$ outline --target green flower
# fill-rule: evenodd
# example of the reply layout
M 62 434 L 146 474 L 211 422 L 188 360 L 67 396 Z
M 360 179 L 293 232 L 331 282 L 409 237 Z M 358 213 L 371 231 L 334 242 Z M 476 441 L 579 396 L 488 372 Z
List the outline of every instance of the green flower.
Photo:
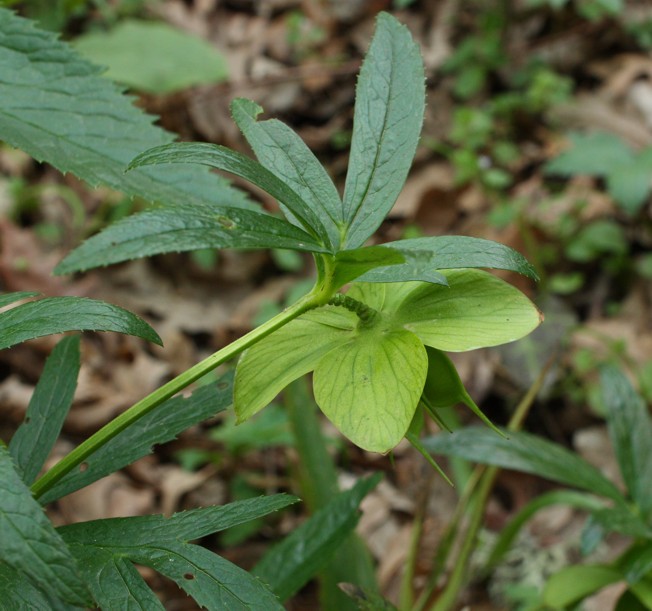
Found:
M 463 269 L 442 271 L 450 286 L 419 282 L 389 283 L 355 283 L 347 293 L 334 301 L 339 305 L 328 305 L 306 313 L 259 342 L 243 354 L 236 371 L 234 404 L 238 422 L 246 420 L 268 404 L 290 382 L 312 370 L 315 399 L 322 411 L 343 434 L 362 449 L 384 453 L 389 451 L 406 435 L 430 373 L 427 347 L 445 351 L 464 351 L 506 343 L 524 337 L 541 323 L 541 314 L 530 300 L 517 289 L 485 271 Z

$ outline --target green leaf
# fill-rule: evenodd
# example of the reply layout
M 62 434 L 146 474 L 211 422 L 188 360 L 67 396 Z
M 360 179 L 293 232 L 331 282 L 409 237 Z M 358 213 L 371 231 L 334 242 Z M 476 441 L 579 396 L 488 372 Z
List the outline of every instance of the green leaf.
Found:
M 395 202 L 403 186 L 412 162 L 422 125 L 425 101 L 425 83 L 423 65 L 418 46 L 413 40 L 408 30 L 389 14 L 379 13 L 376 30 L 358 80 L 350 158 L 344 193 L 343 216 L 348 229 L 345 244 L 346 248 L 356 248 L 362 245 L 380 224 Z
M 626 580 L 631 584 L 635 584 L 652 573 L 652 542 L 648 541 L 643 544 L 630 548 L 618 562 L 618 566 L 625 576 Z
M 230 187 L 225 180 L 201 168 L 187 168 L 171 173 L 164 168 L 147 168 L 125 175 L 124 170 L 131 159 L 145 148 L 161 145 L 173 141 L 173 136 L 152 124 L 153 118 L 135 107 L 112 82 L 99 76 L 101 70 L 80 57 L 69 45 L 56 39 L 55 35 L 35 28 L 33 22 L 20 18 L 8 10 L 0 8 L 0 65 L 4 66 L 0 83 L 0 99 L 4 100 L 0 114 L 0 139 L 15 147 L 20 148 L 39 161 L 46 161 L 64 173 L 71 172 L 93 186 L 104 184 L 132 196 L 138 196 L 150 201 L 183 202 L 184 206 L 212 207 L 217 201 L 234 207 L 251 206 L 244 193 Z
M 70 297 L 54 297 L 22 304 L 0 314 L 0 350 L 28 340 L 47 335 L 75 330 L 106 331 L 113 331 L 137 336 L 162 346 L 161 339 L 151 327 L 140 318 L 124 309 L 99 301 L 84 298 Z
M 352 250 L 346 250 L 338 252 L 335 258 L 335 270 L 331 282 L 334 287 L 340 287 L 360 277 L 370 270 L 379 267 L 389 269 L 393 267 L 400 266 L 406 260 L 401 253 L 383 246 L 371 246 Z
M 594 511 L 592 514 L 594 521 L 603 527 L 605 531 L 616 532 L 632 537 L 652 539 L 652 528 L 641 519 L 640 515 L 635 514 L 636 510 L 622 500 L 612 507 Z
M 538 281 L 535 269 L 520 253 L 502 244 L 484 239 L 462 236 L 437 236 L 406 239 L 384 244 L 385 247 L 397 249 L 403 253 L 414 268 L 411 278 L 406 276 L 404 280 L 420 280 L 431 281 L 426 277 L 419 277 L 420 274 L 428 274 L 435 270 L 467 268 L 484 268 L 514 271 Z M 374 277 L 382 270 L 374 270 L 358 280 L 363 281 L 383 281 Z M 399 270 L 403 266 L 394 266 L 393 270 Z M 410 261 L 409 256 L 413 252 L 414 259 Z
M 42 611 L 77 611 L 84 608 L 74 605 L 67 604 L 52 596 L 48 588 L 40 589 L 24 574 L 0 560 L 0 599 L 5 609 L 17 610 Z
M 238 363 L 236 371 L 234 398 L 234 409 L 239 423 L 246 420 L 268 404 L 292 381 L 313 370 L 321 358 L 335 347 L 347 341 L 357 322 L 356 315 L 341 308 L 329 306 L 308 313 L 282 327 L 244 352 Z
M 73 556 L 21 479 L 15 469 L 9 451 L 0 444 L 0 539 L 2 543 L 2 561 L 17 571 L 28 576 L 40 590 L 44 590 L 68 603 L 84 606 L 90 602 L 90 596 L 81 578 Z
M 619 571 L 606 566 L 594 565 L 567 566 L 551 576 L 544 588 L 543 595 L 543 600 L 546 605 L 556 609 L 564 608 L 581 600 L 609 585 L 623 579 Z
M 175 163 L 180 164 L 200 164 L 228 172 L 245 179 L 262 189 L 276 199 L 298 219 L 303 228 L 317 236 L 330 248 L 328 234 L 319 217 L 299 195 L 278 177 L 256 161 L 222 146 L 205 143 L 174 143 L 149 149 L 133 159 L 129 165 L 130 170 L 144 166 Z
M 448 287 L 430 284 L 417 284 L 396 310 L 394 317 L 395 323 L 416 334 L 423 343 L 436 349 L 455 352 L 498 345 L 519 339 L 529 333 L 541 323 L 541 314 L 525 295 L 507 283 L 485 272 L 477 270 L 448 270 L 443 273 L 449 283 Z
M 613 483 L 608 480 L 594 467 L 563 447 L 536 436 L 521 432 L 509 432 L 509 438 L 500 437 L 488 429 L 475 427 L 469 427 L 450 434 L 442 434 L 422 440 L 423 445 L 431 452 L 451 456 L 458 456 L 471 461 L 529 473 L 615 500 L 624 505 L 626 501 Z
M 446 354 L 428 346 L 426 350 L 428 358 L 428 370 L 422 396 L 422 400 L 430 412 L 439 408 L 453 407 L 459 403 L 464 404 L 489 427 L 499 434 L 503 434 L 478 407 L 466 390 L 453 363 Z M 435 413 L 436 418 L 440 417 Z
M 232 402 L 232 373 L 223 376 L 214 384 L 203 386 L 198 389 L 188 398 L 175 397 L 167 401 L 120 433 L 84 461 L 82 469 L 73 471 L 65 476 L 55 486 L 40 497 L 40 502 L 45 504 L 71 493 L 151 453 L 155 444 L 162 444 L 175 439 L 178 434 L 191 426 L 227 409 Z
M 288 185 L 318 216 L 329 237 L 331 243 L 336 251 L 339 247 L 344 221 L 341 200 L 335 186 L 322 165 L 297 134 L 286 125 L 277 120 L 257 121 L 257 117 L 264 109 L 251 100 L 237 99 L 231 103 L 231 112 L 234 120 L 252 148 L 261 164 Z
M 80 367 L 79 336 L 73 336 L 62 339 L 53 350 L 46 363 L 29 403 L 24 420 L 10 441 L 9 450 L 19 472 L 21 472 L 23 481 L 28 485 L 32 484 L 46 460 L 59 435 L 64 421 L 72 403 Z
M 314 387 L 315 399 L 324 413 L 339 430 L 355 444 L 366 450 L 384 453 L 393 448 L 405 436 L 414 415 L 425 380 L 427 368 L 427 357 L 424 347 L 415 335 L 402 329 L 390 330 L 374 327 L 370 329 L 361 329 L 346 343 L 335 347 L 322 357 L 314 370 Z
M 147 596 L 142 583 L 126 561 L 149 566 L 173 580 L 201 605 L 213 610 L 234 609 L 282 609 L 275 597 L 257 580 L 246 572 L 208 550 L 187 542 L 265 515 L 294 503 L 297 499 L 285 494 L 242 501 L 221 507 L 208 507 L 175 514 L 168 519 L 161 515 L 100 520 L 62 527 L 58 530 L 82 566 L 101 607 L 118 609 L 115 599 L 125 601 L 135 608 L 152 608 L 146 605 L 138 607 Z
M 579 174 L 598 175 L 607 175 L 616 167 L 630 163 L 634 157 L 632 150 L 618 137 L 604 132 L 595 132 L 587 134 L 574 133 L 569 135 L 571 147 L 545 166 L 545 172 L 549 174 L 555 174 L 563 176 L 571 176 Z
M 405 262 L 388 266 L 375 267 L 356 279 L 361 282 L 386 283 L 396 282 L 419 281 L 448 285 L 446 278 L 435 270 L 435 262 L 436 258 L 433 253 L 425 251 L 394 249 L 401 253 Z
M 197 85 L 219 82 L 227 77 L 226 63 L 218 51 L 203 39 L 183 32 L 166 24 L 131 19 L 120 22 L 110 32 L 93 32 L 77 38 L 74 42 L 75 49 L 95 64 L 109 66 L 105 76 L 138 90 L 156 94 L 167 93 Z
M 244 209 L 215 207 L 212 211 L 165 208 L 150 210 L 124 218 L 110 225 L 100 233 L 90 238 L 69 254 L 55 269 L 55 274 L 65 274 L 157 254 L 212 248 L 288 248 L 300 250 L 323 251 L 322 247 L 307 233 L 283 220 L 264 213 Z
M 361 480 L 350 490 L 340 493 L 281 542 L 270 550 L 253 569 L 253 574 L 269 585 L 282 602 L 287 600 L 312 578 L 315 574 L 327 564 L 330 557 L 354 529 L 359 519 L 360 513 L 358 508 L 363 498 L 377 485 L 381 478 L 380 473 L 374 476 Z
M 652 422 L 645 403 L 636 393 L 623 373 L 613 366 L 605 366 L 601 371 L 601 388 L 604 404 L 607 410 L 607 419 L 610 435 L 625 484 L 630 494 L 644 516 L 649 516 L 652 511 L 652 486 L 650 482 L 650 474 L 652 474 Z
M 38 295 L 40 293 L 34 292 L 28 292 L 24 291 L 22 292 L 16 292 L 0 294 L 0 308 L 2 308 L 18 301 L 30 298 Z
M 652 184 L 650 176 L 652 172 L 652 159 L 648 148 L 648 153 L 645 157 L 641 155 L 637 156 L 632 162 L 615 167 L 606 175 L 608 191 L 623 210 L 632 215 L 637 214 L 648 198 Z

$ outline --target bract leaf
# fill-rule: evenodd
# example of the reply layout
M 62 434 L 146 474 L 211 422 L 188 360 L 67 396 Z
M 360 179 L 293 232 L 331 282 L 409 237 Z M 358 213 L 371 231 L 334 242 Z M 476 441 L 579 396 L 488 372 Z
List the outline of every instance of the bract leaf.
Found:
M 284 182 L 316 213 L 327 232 L 334 249 L 339 248 L 344 221 L 342 213 L 342 202 L 335 186 L 324 168 L 300 137 L 288 126 L 277 120 L 257 121 L 256 116 L 264 111 L 261 106 L 250 100 L 240 98 L 231 102 L 231 112 L 234 120 L 252 148 L 261 164 Z
M 380 473 L 361 480 L 351 489 L 338 494 L 325 506 L 264 555 L 260 562 L 253 569 L 252 573 L 268 585 L 281 601 L 285 601 L 298 591 L 305 583 L 327 564 L 333 554 L 354 529 L 360 517 L 359 506 L 362 500 L 378 483 L 381 478 Z
M 424 275 L 436 270 L 467 268 L 477 268 L 500 269 L 514 271 L 538 281 L 538 277 L 534 268 L 523 255 L 505 245 L 489 240 L 464 236 L 436 236 L 401 240 L 384 244 L 383 246 L 400 250 L 405 256 L 412 269 L 412 278 L 405 277 L 405 280 L 418 280 L 431 281 L 426 277 L 419 277 L 420 274 Z M 362 281 L 383 281 L 375 276 L 382 270 L 375 270 L 358 280 Z M 413 259 L 408 257 L 413 252 Z M 396 270 L 401 269 L 397 265 Z
M 313 370 L 321 358 L 332 349 L 348 340 L 357 323 L 356 315 L 341 308 L 327 306 L 307 313 L 276 331 L 244 352 L 236 368 L 234 407 L 238 422 L 243 422 L 271 402 L 277 394 L 292 381 Z
M 420 284 L 404 299 L 394 315 L 394 322 L 415 333 L 426 345 L 442 350 L 456 352 L 497 345 L 516 340 L 529 333 L 541 323 L 541 314 L 528 298 L 517 289 L 488 273 L 478 270 L 448 270 L 443 272 L 449 283 L 448 287 L 429 284 Z M 393 285 L 387 285 L 389 291 Z
M 71 297 L 54 297 L 22 304 L 0 314 L 0 350 L 28 340 L 47 335 L 75 330 L 112 331 L 136 336 L 161 345 L 161 340 L 157 333 L 142 319 L 122 308 L 99 301 L 85 298 Z
M 75 560 L 64 542 L 15 470 L 11 457 L 7 448 L 0 443 L 0 538 L 2 542 L 2 561 L 19 572 L 27 575 L 39 589 L 47 591 L 68 603 L 85 606 L 90 602 L 90 596 L 80 575 Z
M 369 451 L 386 452 L 393 448 L 405 436 L 419 401 L 427 370 L 427 357 L 423 345 L 415 335 L 402 329 L 385 330 L 377 327 L 361 329 L 346 343 L 335 347 L 322 357 L 314 371 L 314 387 L 315 399 L 324 413 L 342 433 L 358 446 Z
M 206 248 L 286 248 L 300 250 L 323 252 L 324 248 L 305 231 L 271 215 L 251 210 L 215 207 L 212 211 L 165 208 L 150 210 L 121 219 L 87 240 L 69 254 L 55 269 L 55 274 L 65 274 L 157 254 L 195 250 Z
M 496 427 L 475 403 L 466 390 L 452 361 L 445 353 L 428 346 L 426 350 L 428 357 L 428 370 L 422 396 L 422 401 L 429 411 L 454 406 L 462 402 L 487 425 L 498 434 L 503 435 L 502 431 Z
M 165 402 L 113 438 L 84 461 L 84 469 L 76 470 L 69 473 L 38 499 L 41 503 L 46 504 L 82 488 L 103 477 L 118 470 L 151 453 L 155 444 L 161 444 L 173 440 L 182 431 L 227 409 L 231 405 L 233 392 L 232 373 L 223 375 L 215 384 L 201 386 L 189 397 L 175 397 Z
M 344 246 L 348 248 L 358 248 L 375 231 L 395 202 L 403 186 L 413 159 L 422 125 L 425 102 L 425 82 L 423 65 L 419 49 L 407 29 L 388 13 L 378 15 L 376 30 L 358 79 L 351 150 L 344 195 L 343 216 L 348 228 Z
M 497 435 L 488 429 L 476 427 L 468 427 L 449 434 L 441 434 L 422 440 L 423 445 L 431 452 L 452 456 L 458 456 L 470 461 L 526 472 L 613 499 L 622 505 L 626 505 L 626 501 L 614 484 L 607 479 L 594 467 L 563 447 L 536 436 L 522 432 L 509 432 L 509 439 Z
M 22 149 L 38 161 L 47 161 L 63 173 L 71 172 L 94 187 L 104 184 L 132 196 L 139 196 L 150 202 L 183 202 L 184 206 L 213 206 L 216 202 L 234 207 L 252 206 L 243 192 L 233 188 L 222 178 L 202 168 L 190 167 L 171 173 L 164 168 L 144 168 L 126 175 L 124 170 L 129 161 L 142 150 L 172 141 L 175 136 L 153 125 L 153 118 L 134 106 L 131 99 L 123 94 L 113 82 L 100 76 L 102 69 L 91 64 L 52 33 L 37 29 L 34 22 L 22 18 L 5 8 L 0 8 L 0 63 L 3 75 L 0 85 L 0 98 L 3 102 L 0 112 L 0 139 L 13 146 Z
M 28 485 L 32 483 L 43 466 L 58 437 L 73 400 L 80 366 L 79 336 L 71 336 L 61 340 L 53 350 L 48 359 L 30 400 L 24 420 L 10 441 L 9 450 L 24 482 Z
M 200 164 L 228 172 L 245 179 L 262 189 L 283 204 L 301 224 L 303 228 L 321 239 L 330 248 L 329 236 L 319 217 L 297 193 L 284 182 L 258 162 L 223 146 L 205 143 L 193 143 L 181 142 L 152 148 L 140 154 L 131 161 L 128 168 L 132 169 L 144 166 L 174 163 L 189 164 Z

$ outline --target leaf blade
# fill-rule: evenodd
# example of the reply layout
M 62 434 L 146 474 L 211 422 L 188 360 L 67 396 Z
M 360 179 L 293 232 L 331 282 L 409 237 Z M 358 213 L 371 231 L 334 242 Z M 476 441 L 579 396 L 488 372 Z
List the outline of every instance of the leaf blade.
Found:
M 376 31 L 360 73 L 357 87 L 350 161 L 345 185 L 343 215 L 348 227 L 345 245 L 348 249 L 359 247 L 377 228 L 393 205 L 406 179 L 417 145 L 422 125 L 425 102 L 425 83 L 422 59 L 418 47 L 405 27 L 386 12 L 378 15 Z
M 85 606 L 91 599 L 85 585 L 80 576 L 74 559 L 67 547 L 25 485 L 14 468 L 12 460 L 7 448 L 0 444 L 0 534 L 3 543 L 2 560 L 19 572 L 27 575 L 39 588 L 50 592 L 68 603 Z
M 216 208 L 209 212 L 165 208 L 150 210 L 130 216 L 110 225 L 97 235 L 91 237 L 70 253 L 55 269 L 55 273 L 61 275 L 142 257 L 171 252 L 178 252 L 210 248 L 287 248 L 300 250 L 319 251 L 324 250 L 308 233 L 278 218 L 259 212 L 233 208 Z
M 71 336 L 61 340 L 53 350 L 46 363 L 29 403 L 24 420 L 10 441 L 9 450 L 17 467 L 22 474 L 23 481 L 28 485 L 32 484 L 46 460 L 60 432 L 73 399 L 80 367 L 79 336 Z
M 122 308 L 100 301 L 85 298 L 71 297 L 53 297 L 22 304 L 0 314 L 0 349 L 4 349 L 27 340 L 52 334 L 76 330 L 89 331 L 112 331 L 133 335 L 154 343 L 161 345 L 161 340 L 157 333 L 142 319 Z

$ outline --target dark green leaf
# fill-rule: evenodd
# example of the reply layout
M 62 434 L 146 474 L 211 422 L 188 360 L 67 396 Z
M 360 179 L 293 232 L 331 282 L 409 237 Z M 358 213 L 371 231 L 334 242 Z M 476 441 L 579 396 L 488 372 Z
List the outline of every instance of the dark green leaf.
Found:
M 38 295 L 38 292 L 28 292 L 24 291 L 22 292 L 16 292 L 0 294 L 0 308 L 4 307 L 11 304 L 21 300 L 30 298 Z
M 95 300 L 75 297 L 54 297 L 22 304 L 0 314 L 0 350 L 30 339 L 52 334 L 75 330 L 98 331 L 113 331 L 136 336 L 161 345 L 161 339 L 149 325 L 137 316 L 119 307 Z
M 417 281 L 446 285 L 448 284 L 445 276 L 435 271 L 437 259 L 435 255 L 428 251 L 402 249 L 394 248 L 403 255 L 405 262 L 385 267 L 377 267 L 365 273 L 356 280 L 363 282 L 372 282 L 383 283 Z
M 335 270 L 332 280 L 333 286 L 340 287 L 353 280 L 357 279 L 366 272 L 375 268 L 381 267 L 385 269 L 390 269 L 395 266 L 400 266 L 406 260 L 401 253 L 383 246 L 371 246 L 358 249 L 341 251 L 336 255 L 335 262 Z
M 617 563 L 624 574 L 628 582 L 632 584 L 636 583 L 647 576 L 652 574 L 652 541 L 649 540 L 645 543 L 631 548 L 627 551 L 622 559 Z
M 212 248 L 286 248 L 319 252 L 324 250 L 309 234 L 279 218 L 263 213 L 249 210 L 232 208 L 216 208 L 212 211 L 198 210 L 183 210 L 176 208 L 163 208 L 147 211 L 128 217 L 110 225 L 100 233 L 90 238 L 69 254 L 55 269 L 56 274 L 65 274 L 157 254 Z
M 295 503 L 299 500 L 292 495 L 278 494 L 270 496 L 246 499 L 221 506 L 212 506 L 180 512 L 168 517 L 161 515 L 141 516 L 126 518 L 112 518 L 79 523 L 61 527 L 57 530 L 69 545 L 96 545 L 104 548 L 137 546 L 146 547 L 151 544 L 178 541 L 188 542 L 264 516 Z
M 638 396 L 625 376 L 616 367 L 611 366 L 601 369 L 601 387 L 604 403 L 607 410 L 609 431 L 623 478 L 629 492 L 644 516 L 648 515 L 652 510 L 652 486 L 650 479 L 652 472 L 652 422 L 644 401 Z
M 147 168 L 125 175 L 124 170 L 130 160 L 144 149 L 173 141 L 173 136 L 152 124 L 153 118 L 135 107 L 112 82 L 99 76 L 101 69 L 90 64 L 54 35 L 35 28 L 33 23 L 17 16 L 7 9 L 0 9 L 0 63 L 3 67 L 0 83 L 0 98 L 3 102 L 0 112 L 0 139 L 25 151 L 39 161 L 47 161 L 64 173 L 71 172 L 93 186 L 104 184 L 130 195 L 136 195 L 149 201 L 182 202 L 184 206 L 212 207 L 215 203 L 232 206 L 252 206 L 242 192 L 232 188 L 221 178 L 201 168 L 185 168 L 172 173 L 163 168 Z
M 73 336 L 62 339 L 53 350 L 46 363 L 32 396 L 23 422 L 12 438 L 8 448 L 24 482 L 28 485 L 32 484 L 46 460 L 61 430 L 63 423 L 72 403 L 80 367 L 79 336 Z
M 423 65 L 418 45 L 414 42 L 408 30 L 389 14 L 381 13 L 378 17 L 376 30 L 358 79 L 350 159 L 344 193 L 343 216 L 348 228 L 345 244 L 346 248 L 356 248 L 362 245 L 380 224 L 395 202 L 403 186 L 412 162 L 422 125 L 425 102 L 425 83 Z
M 100 65 L 109 67 L 105 76 L 138 90 L 153 93 L 168 93 L 196 85 L 213 83 L 224 80 L 227 75 L 225 61 L 214 46 L 207 41 L 162 22 L 127 19 L 121 21 L 108 32 L 95 31 L 76 38 L 74 42 L 76 49 L 88 59 Z
M 77 560 L 81 571 L 98 605 L 102 611 L 161 611 L 165 609 L 155 594 L 147 585 L 133 564 L 123 555 L 117 554 L 112 550 L 94 546 L 71 545 L 71 549 Z
M 423 440 L 423 445 L 433 453 L 461 457 L 471 461 L 534 474 L 567 485 L 575 487 L 625 503 L 618 489 L 596 469 L 573 453 L 558 445 L 533 435 L 522 432 L 509 432 L 509 438 L 500 437 L 487 428 L 467 427 L 452 434 L 441 434 Z
M 173 143 L 148 150 L 134 158 L 129 165 L 129 170 L 149 165 L 170 164 L 201 164 L 231 173 L 247 180 L 271 195 L 291 211 L 292 215 L 299 220 L 303 228 L 321 238 L 329 246 L 329 235 L 318 216 L 296 192 L 274 174 L 254 160 L 222 146 L 204 143 Z
M 592 515 L 594 521 L 602 526 L 606 531 L 613 532 L 617 532 L 631 537 L 652 539 L 652 527 L 648 526 L 632 508 L 621 500 L 612 507 L 594 511 Z
M 90 596 L 81 578 L 74 559 L 64 542 L 20 478 L 7 449 L 0 443 L 0 539 L 2 543 L 2 561 L 17 571 L 28 576 L 40 590 L 44 590 L 68 603 L 84 606 L 90 601 Z
M 406 254 L 415 253 L 414 266 L 414 280 L 421 279 L 428 281 L 427 278 L 419 278 L 418 275 L 438 270 L 465 268 L 479 268 L 500 269 L 514 271 L 534 279 L 538 279 L 535 269 L 521 254 L 502 244 L 488 240 L 463 236 L 437 236 L 401 240 L 384 244 L 385 247 L 395 248 Z M 430 254 L 432 258 L 426 257 L 424 253 Z M 369 281 L 366 276 L 360 280 Z M 369 272 L 373 276 L 377 271 Z
M 65 603 L 59 599 L 54 598 L 48 588 L 40 589 L 35 586 L 25 573 L 20 572 L 0 560 L 0 600 L 4 609 L 11 610 L 48 611 L 77 611 L 83 608 Z
M 87 458 L 83 464 L 84 468 L 70 473 L 39 499 L 42 503 L 48 503 L 83 487 L 151 453 L 155 444 L 161 444 L 173 440 L 181 431 L 226 409 L 232 402 L 232 374 L 228 373 L 215 384 L 203 386 L 197 390 L 188 398 L 178 397 L 170 399 L 117 435 L 96 452 Z
M 359 505 L 362 500 L 378 483 L 381 478 L 380 473 L 360 481 L 350 490 L 339 494 L 329 503 L 317 512 L 306 522 L 296 529 L 279 544 L 271 549 L 253 569 L 253 574 L 269 585 L 281 600 L 285 601 L 295 593 L 328 562 L 329 557 L 354 529 L 359 519 Z
M 275 597 L 257 580 L 246 572 L 208 550 L 187 542 L 265 515 L 294 503 L 297 499 L 285 494 L 236 502 L 223 507 L 208 507 L 179 513 L 167 518 L 161 515 L 101 520 L 70 525 L 58 529 L 61 535 L 84 568 L 85 575 L 90 582 L 100 604 L 108 599 L 108 609 L 136 608 L 159 608 L 145 604 L 150 596 L 130 563 L 149 566 L 173 580 L 201 605 L 213 610 L 282 609 Z M 117 601 L 132 607 L 117 607 Z
M 261 164 L 284 182 L 316 213 L 327 232 L 331 243 L 335 249 L 339 248 L 344 221 L 341 200 L 335 186 L 325 170 L 310 150 L 296 133 L 286 125 L 277 120 L 257 121 L 256 116 L 264 111 L 257 103 L 244 99 L 235 99 L 231 105 L 232 116 L 252 148 Z

